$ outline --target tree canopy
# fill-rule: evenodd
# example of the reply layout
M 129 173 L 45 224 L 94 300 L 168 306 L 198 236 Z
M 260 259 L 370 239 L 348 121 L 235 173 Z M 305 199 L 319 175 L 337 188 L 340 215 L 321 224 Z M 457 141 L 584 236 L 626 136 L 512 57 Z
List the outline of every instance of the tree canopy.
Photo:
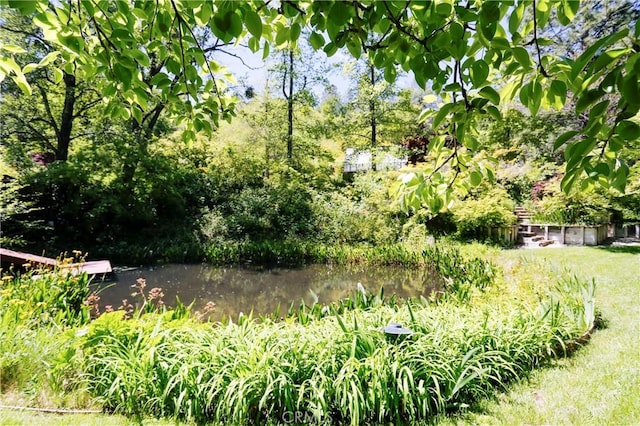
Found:
M 467 189 L 494 175 L 488 161 L 480 161 L 477 123 L 484 117 L 501 118 L 500 106 L 517 98 L 534 116 L 541 108 L 560 109 L 570 104 L 577 116 L 585 117 L 583 128 L 562 134 L 555 142 L 555 148 L 565 148 L 566 171 L 561 183 L 565 191 L 579 183 L 585 188 L 598 184 L 624 191 L 629 169 L 619 154 L 623 148 L 637 143 L 640 133 L 638 114 L 640 107 L 640 25 L 637 21 L 596 35 L 585 48 L 569 58 L 544 47 L 555 43 L 542 32 L 551 20 L 567 27 L 590 6 L 573 0 L 467 1 L 282 1 L 132 0 L 128 1 L 86 0 L 65 2 L 1 0 L 0 4 L 32 18 L 54 50 L 22 67 L 12 58 L 22 50 L 9 44 L 0 46 L 0 80 L 8 76 L 27 94 L 33 90 L 24 75 L 46 66 L 52 66 L 55 80 L 68 74 L 94 83 L 110 106 L 106 109 L 113 119 L 134 119 L 141 128 L 149 125 L 161 111 L 184 125 L 183 138 L 192 140 L 198 132 L 212 133 L 221 119 L 231 119 L 236 101 L 225 88 L 233 78 L 215 59 L 216 48 L 241 42 L 268 57 L 270 49 L 296 44 L 302 34 L 308 34 L 309 44 L 330 56 L 344 48 L 356 59 L 366 54 L 374 66 L 382 70 L 386 81 L 394 82 L 399 69 L 412 73 L 419 87 L 431 89 L 438 97 L 436 107 L 424 111 L 421 119 L 428 120 L 436 133 L 429 148 L 440 159 L 422 172 L 405 176 L 400 185 L 401 202 L 408 209 L 425 205 L 436 211 L 447 205 L 454 191 Z

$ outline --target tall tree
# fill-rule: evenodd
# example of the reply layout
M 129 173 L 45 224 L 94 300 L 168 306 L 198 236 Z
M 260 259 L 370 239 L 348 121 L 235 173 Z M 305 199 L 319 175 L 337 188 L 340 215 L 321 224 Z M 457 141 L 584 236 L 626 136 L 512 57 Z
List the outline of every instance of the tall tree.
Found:
M 286 138 L 287 158 L 291 164 L 294 154 L 294 130 L 296 105 L 303 107 L 309 101 L 316 103 L 313 88 L 320 85 L 325 87 L 327 80 L 328 68 L 304 40 L 299 43 L 287 42 L 279 53 L 279 61 L 269 71 L 281 80 L 281 92 L 287 104 L 287 134 Z
M 1 12 L 3 24 L 0 28 L 0 38 L 5 45 L 13 46 L 16 52 L 17 63 L 25 67 L 30 63 L 39 63 L 39 66 L 27 75 L 27 81 L 35 91 L 29 96 L 23 96 L 19 88 L 11 81 L 2 82 L 3 97 L 1 106 L 4 124 L 0 130 L 4 144 L 13 145 L 11 151 L 27 152 L 40 151 L 41 161 L 64 161 L 68 159 L 71 143 L 74 139 L 90 136 L 89 116 L 92 110 L 101 102 L 101 98 L 88 82 L 78 76 L 74 69 L 62 70 L 54 68 L 58 53 L 49 41 L 45 39 L 41 29 L 33 25 L 32 20 L 6 9 Z M 52 153 L 51 159 L 41 151 Z M 81 121 L 82 127 L 76 125 Z
M 386 146 L 399 144 L 403 137 L 415 134 L 418 128 L 417 118 L 420 113 L 420 102 L 415 97 L 416 93 L 409 89 L 399 89 L 396 82 L 392 83 L 385 80 L 382 72 L 375 67 L 365 56 L 359 60 L 345 64 L 344 73 L 351 77 L 350 81 L 349 100 L 347 105 L 344 123 L 344 132 L 350 136 L 348 142 L 349 146 L 374 149 L 381 145 Z

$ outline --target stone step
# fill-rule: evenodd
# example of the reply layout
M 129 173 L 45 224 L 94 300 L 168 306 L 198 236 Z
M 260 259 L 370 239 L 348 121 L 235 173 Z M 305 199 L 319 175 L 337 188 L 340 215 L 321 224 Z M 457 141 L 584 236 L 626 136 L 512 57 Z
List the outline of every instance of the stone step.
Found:
M 549 245 L 554 244 L 555 241 L 553 240 L 546 240 L 542 239 L 544 240 L 540 242 L 537 244 L 541 247 L 545 247 Z
M 536 242 L 541 241 L 546 239 L 542 236 L 537 236 L 539 235 L 531 237 L 531 241 L 534 242 Z M 554 240 L 549 240 L 552 241 Z

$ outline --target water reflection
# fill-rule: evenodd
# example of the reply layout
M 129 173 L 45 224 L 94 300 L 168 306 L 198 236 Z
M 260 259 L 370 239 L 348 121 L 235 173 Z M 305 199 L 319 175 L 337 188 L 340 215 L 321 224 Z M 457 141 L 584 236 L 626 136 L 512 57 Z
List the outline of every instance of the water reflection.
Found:
M 345 297 L 356 290 L 357 283 L 361 283 L 368 292 L 375 293 L 382 287 L 386 296 L 394 294 L 401 298 L 423 296 L 428 297 L 432 291 L 440 289 L 442 284 L 434 272 L 424 268 L 372 267 L 352 267 L 321 265 L 312 265 L 296 269 L 280 268 L 214 267 L 206 265 L 173 264 L 156 267 L 117 272 L 117 282 L 100 293 L 101 305 L 120 306 L 123 299 L 131 299 L 132 285 L 139 278 L 146 279 L 146 290 L 156 287 L 162 287 L 167 305 L 171 306 L 178 296 L 184 304 L 194 303 L 195 310 L 203 308 L 208 301 L 216 302 L 216 310 L 210 319 L 219 320 L 227 317 L 236 318 L 240 312 L 248 313 L 253 310 L 256 315 L 273 313 L 280 305 L 280 311 L 285 313 L 292 302 L 298 304 L 302 301 L 309 305 L 316 301 L 322 304 L 327 304 Z

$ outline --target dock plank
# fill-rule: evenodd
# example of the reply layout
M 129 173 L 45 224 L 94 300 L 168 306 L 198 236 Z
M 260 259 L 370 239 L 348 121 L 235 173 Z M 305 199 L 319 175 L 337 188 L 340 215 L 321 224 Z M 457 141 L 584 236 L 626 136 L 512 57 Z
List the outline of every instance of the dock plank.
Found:
M 10 263 L 21 266 L 27 263 L 34 265 L 39 265 L 53 268 L 57 266 L 62 270 L 69 270 L 74 276 L 85 272 L 90 275 L 110 274 L 112 271 L 111 263 L 107 260 L 89 261 L 85 262 L 68 264 L 62 264 L 56 259 L 0 248 L 0 262 L 5 263 Z
M 49 266 L 55 266 L 59 263 L 56 259 L 25 253 L 15 251 L 2 248 L 0 248 L 0 262 L 13 263 L 21 266 L 26 263 Z

